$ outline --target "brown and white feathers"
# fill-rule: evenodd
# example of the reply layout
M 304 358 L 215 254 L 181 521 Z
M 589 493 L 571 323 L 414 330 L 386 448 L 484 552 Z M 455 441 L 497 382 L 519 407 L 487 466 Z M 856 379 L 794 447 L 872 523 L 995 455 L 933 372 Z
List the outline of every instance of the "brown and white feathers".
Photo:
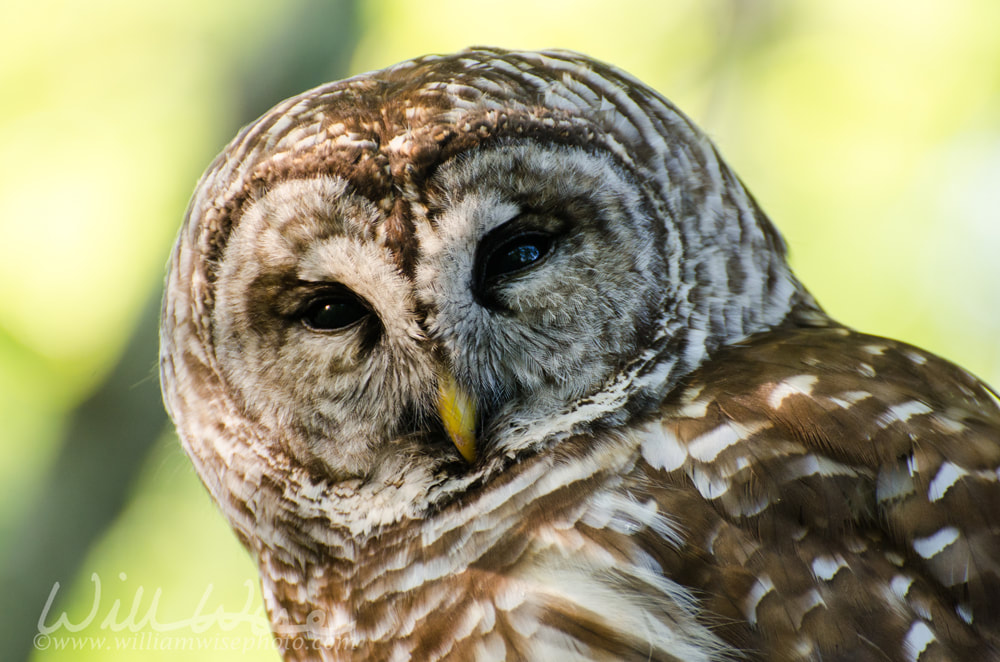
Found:
M 1000 405 L 990 389 L 957 367 L 910 346 L 845 330 L 826 316 L 790 272 L 780 236 L 704 135 L 656 92 L 611 66 L 568 52 L 524 53 L 481 49 L 415 60 L 317 88 L 282 103 L 242 131 L 204 174 L 172 255 L 163 310 L 161 366 L 165 401 L 196 469 L 242 541 L 259 562 L 265 601 L 285 659 L 452 660 L 1000 660 Z

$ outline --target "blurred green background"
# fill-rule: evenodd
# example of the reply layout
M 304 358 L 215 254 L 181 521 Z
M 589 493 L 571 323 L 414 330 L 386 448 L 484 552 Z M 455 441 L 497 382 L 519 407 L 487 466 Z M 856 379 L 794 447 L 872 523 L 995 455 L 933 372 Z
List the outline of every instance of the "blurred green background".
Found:
M 578 49 L 627 69 L 671 98 L 709 133 L 790 242 L 794 268 L 824 306 L 846 324 L 924 346 L 1000 385 L 1000 4 L 994 0 L 846 0 L 830 3 L 765 0 L 577 1 L 338 0 L 171 2 L 16 0 L 5 7 L 0 32 L 0 439 L 0 648 L 8 660 L 275 659 L 264 624 L 255 569 L 202 489 L 164 419 L 156 385 L 156 310 L 166 257 L 198 174 L 240 127 L 283 98 L 320 83 L 429 52 L 446 52 L 474 44 Z M 37 623 L 51 595 L 40 638 Z

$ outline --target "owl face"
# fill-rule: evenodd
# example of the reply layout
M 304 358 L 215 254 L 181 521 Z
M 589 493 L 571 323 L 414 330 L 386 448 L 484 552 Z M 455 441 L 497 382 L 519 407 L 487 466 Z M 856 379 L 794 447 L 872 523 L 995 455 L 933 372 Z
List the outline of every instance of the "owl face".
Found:
M 570 53 L 515 53 L 481 50 L 441 58 L 429 57 L 318 88 L 277 106 L 237 136 L 200 182 L 175 249 L 164 304 L 161 362 L 166 403 L 202 476 L 218 499 L 233 491 L 226 469 L 240 453 L 300 472 L 310 480 L 385 486 L 413 480 L 399 510 L 452 497 L 433 492 L 457 475 L 485 481 L 519 458 L 559 444 L 560 440 L 641 417 L 715 348 L 779 323 L 793 310 L 814 306 L 785 264 L 782 240 L 700 132 L 656 92 L 615 69 Z
M 269 429 L 285 431 L 296 456 L 335 477 L 366 476 L 385 455 L 431 448 L 443 458 L 458 459 L 436 421 L 445 382 L 469 397 L 477 457 L 513 452 L 519 438 L 504 433 L 555 412 L 568 413 L 574 403 L 597 392 L 639 354 L 640 342 L 652 333 L 667 294 L 663 286 L 666 269 L 650 210 L 634 183 L 605 155 L 576 148 L 509 143 L 452 158 L 437 168 L 413 217 L 412 251 L 417 257 L 413 275 L 408 275 L 382 239 L 386 219 L 377 206 L 353 191 L 346 180 L 325 176 L 283 182 L 251 203 L 226 248 L 219 273 L 214 340 L 225 376 L 239 394 L 245 410 Z

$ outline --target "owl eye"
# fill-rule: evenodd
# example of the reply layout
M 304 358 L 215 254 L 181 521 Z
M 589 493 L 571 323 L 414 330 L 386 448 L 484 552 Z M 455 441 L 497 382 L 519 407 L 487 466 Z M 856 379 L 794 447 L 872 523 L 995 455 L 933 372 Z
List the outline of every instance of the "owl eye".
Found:
M 519 272 L 537 263 L 547 256 L 553 245 L 553 237 L 544 233 L 531 231 L 518 234 L 503 241 L 488 253 L 481 269 L 480 282 L 485 285 L 489 285 L 498 278 Z
M 304 325 L 311 330 L 320 331 L 334 331 L 347 328 L 356 324 L 370 315 L 372 311 L 359 298 L 349 293 L 338 293 L 330 295 L 319 296 L 308 303 L 303 312 L 301 318 Z

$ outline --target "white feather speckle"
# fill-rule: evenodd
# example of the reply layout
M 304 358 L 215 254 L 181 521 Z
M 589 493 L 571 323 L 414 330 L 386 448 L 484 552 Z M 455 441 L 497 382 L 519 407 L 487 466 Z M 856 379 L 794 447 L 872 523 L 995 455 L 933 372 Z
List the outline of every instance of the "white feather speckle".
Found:
M 810 395 L 813 387 L 818 379 L 815 375 L 799 375 L 785 379 L 778 383 L 768 396 L 768 404 L 771 408 L 776 409 L 780 408 L 784 400 L 788 397 L 794 395 Z
M 707 472 L 701 469 L 697 466 L 693 466 L 687 473 L 689 478 L 704 498 L 710 500 L 715 499 L 727 493 L 730 487 L 730 482 L 717 476 L 716 474 Z
M 811 638 L 805 637 L 801 637 L 795 641 L 793 651 L 802 659 L 811 659 L 815 646 Z
M 955 483 L 963 476 L 968 475 L 967 471 L 951 462 L 945 462 L 941 466 L 928 488 L 928 498 L 933 502 L 940 500 Z
M 756 422 L 741 424 L 734 421 L 728 421 L 689 442 L 687 451 L 690 456 L 702 462 L 713 462 L 721 452 L 733 445 L 748 438 L 758 431 L 770 425 L 765 421 Z
M 801 628 L 802 622 L 807 614 L 818 607 L 825 607 L 826 604 L 818 590 L 813 589 L 809 591 L 795 602 L 794 622 L 797 628 Z
M 886 427 L 898 421 L 903 422 L 909 420 L 912 416 L 930 413 L 932 409 L 924 403 L 915 400 L 911 400 L 891 407 L 885 412 L 879 416 L 877 422 L 880 427 Z
M 916 490 L 909 464 L 905 465 L 896 465 L 883 468 L 878 475 L 876 483 L 876 495 L 879 502 L 890 501 L 911 494 Z
M 884 557 L 888 562 L 897 567 L 902 568 L 905 564 L 905 557 L 898 553 L 892 550 L 883 552 Z
M 873 396 L 869 391 L 850 391 L 838 395 L 838 396 L 829 398 L 830 402 L 835 404 L 844 409 L 849 409 L 855 404 Z
M 961 422 L 947 416 L 939 414 L 934 414 L 934 421 L 940 429 L 950 434 L 958 434 L 965 430 L 965 425 Z
M 700 418 L 706 415 L 708 406 L 710 402 L 709 400 L 696 400 L 683 405 L 679 410 L 680 415 L 692 418 Z
M 908 660 L 912 662 L 917 662 L 923 652 L 936 638 L 932 631 L 926 623 L 922 621 L 916 621 L 911 627 L 904 638 L 903 647 Z
M 840 570 L 847 567 L 846 561 L 839 555 L 830 556 L 822 555 L 813 560 L 812 565 L 812 573 L 819 579 L 826 581 L 831 581 Z
M 667 427 L 658 422 L 652 422 L 644 431 L 642 438 L 641 449 L 643 457 L 652 467 L 666 471 L 673 471 L 682 466 L 689 456 L 687 450 Z
M 905 600 L 909 590 L 913 582 L 913 578 L 902 575 L 895 575 L 890 582 L 890 588 L 894 595 L 901 600 Z
M 775 589 L 773 583 L 767 575 L 761 575 L 757 580 L 755 584 L 748 594 L 744 606 L 744 615 L 752 626 L 757 624 L 757 610 L 762 599 L 769 593 Z
M 828 476 L 857 476 L 858 471 L 851 467 L 831 459 L 808 453 L 789 461 L 784 470 L 782 478 L 785 482 L 814 475 Z
M 930 559 L 942 551 L 957 540 L 960 534 L 957 528 L 950 526 L 939 529 L 936 533 L 924 538 L 914 539 L 912 545 L 915 551 L 924 559 Z

